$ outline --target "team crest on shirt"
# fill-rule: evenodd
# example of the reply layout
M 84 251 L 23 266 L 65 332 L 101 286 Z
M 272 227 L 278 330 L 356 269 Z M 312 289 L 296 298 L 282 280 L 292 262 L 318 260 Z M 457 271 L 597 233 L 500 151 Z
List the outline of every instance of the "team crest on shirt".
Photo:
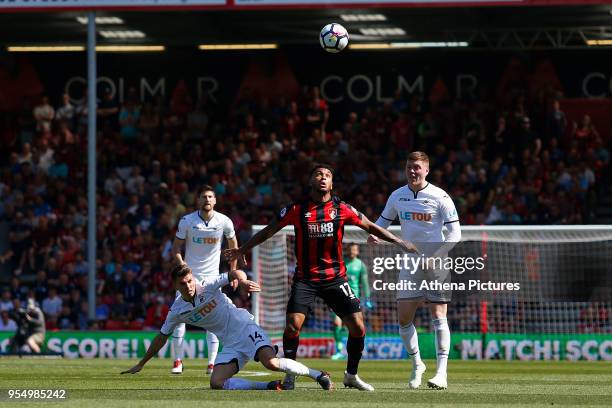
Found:
M 332 220 L 336 218 L 337 214 L 337 210 L 334 208 L 332 208 L 328 210 L 328 212 L 329 216 Z

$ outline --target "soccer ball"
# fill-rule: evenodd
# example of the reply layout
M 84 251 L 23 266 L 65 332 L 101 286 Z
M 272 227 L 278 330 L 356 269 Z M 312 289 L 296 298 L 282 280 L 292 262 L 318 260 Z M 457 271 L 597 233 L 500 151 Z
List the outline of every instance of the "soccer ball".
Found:
M 331 23 L 324 26 L 320 33 L 319 38 L 320 43 L 322 48 L 326 51 L 332 53 L 337 53 L 341 51 L 348 45 L 349 39 L 348 33 L 346 29 L 341 25 L 336 23 Z

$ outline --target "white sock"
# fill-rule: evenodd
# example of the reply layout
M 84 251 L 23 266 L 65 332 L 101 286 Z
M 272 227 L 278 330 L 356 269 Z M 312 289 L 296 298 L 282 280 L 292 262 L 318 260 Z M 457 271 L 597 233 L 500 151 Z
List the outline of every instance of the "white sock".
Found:
M 441 318 L 432 320 L 435 332 L 437 356 L 437 374 L 441 374 L 446 375 L 447 369 L 448 358 L 450 347 L 450 332 L 447 320 L 447 318 Z
M 268 382 L 256 382 L 247 380 L 240 378 L 230 378 L 225 381 L 223 385 L 223 389 L 228 390 L 267 390 Z
M 416 329 L 413 323 L 409 323 L 408 325 L 404 326 L 400 326 L 399 333 L 402 339 L 409 356 L 409 358 L 413 360 L 413 365 L 415 366 L 423 364 L 420 354 L 419 350 L 418 337 Z
M 303 364 L 294 360 L 289 359 L 285 358 L 279 358 L 279 365 L 280 371 L 296 376 L 298 375 L 307 376 L 315 380 L 321 375 L 320 371 L 309 368 Z
M 207 341 L 208 359 L 208 364 L 214 364 L 218 353 L 219 345 L 219 341 L 217 337 L 213 332 L 207 331 L 206 336 Z
M 184 349 L 183 345 L 186 328 L 185 324 L 179 324 L 175 329 L 172 335 L 172 344 L 174 355 L 174 359 L 184 359 Z

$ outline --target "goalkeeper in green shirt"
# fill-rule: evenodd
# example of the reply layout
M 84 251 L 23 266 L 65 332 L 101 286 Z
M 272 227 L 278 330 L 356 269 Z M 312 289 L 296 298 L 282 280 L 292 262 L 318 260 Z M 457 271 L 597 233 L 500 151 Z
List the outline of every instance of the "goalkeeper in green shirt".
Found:
M 346 269 L 346 274 L 350 288 L 354 294 L 359 299 L 364 299 L 364 305 L 367 310 L 371 310 L 373 305 L 370 299 L 370 290 L 367 273 L 367 269 L 363 261 L 359 257 L 359 245 L 355 243 L 350 243 L 348 249 L 348 257 L 344 258 Z M 347 358 L 343 353 L 344 345 L 342 341 L 344 336 L 343 329 L 342 320 L 332 312 L 331 315 L 334 327 L 334 336 L 336 352 L 331 358 L 335 360 Z

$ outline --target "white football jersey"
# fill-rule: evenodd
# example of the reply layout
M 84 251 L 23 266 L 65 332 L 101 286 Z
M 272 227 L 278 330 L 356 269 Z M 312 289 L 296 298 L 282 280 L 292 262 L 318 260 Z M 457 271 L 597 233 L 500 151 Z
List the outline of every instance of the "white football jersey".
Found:
M 224 236 L 228 239 L 234 238 L 235 234 L 233 223 L 229 217 L 217 212 L 213 212 L 213 216 L 208 222 L 201 218 L 198 210 L 184 216 L 179 222 L 176 234 L 176 238 L 185 240 L 185 262 L 191 269 L 194 276 L 197 280 L 201 280 L 205 277 L 218 275 L 220 261 L 222 240 Z
M 212 332 L 218 337 L 222 344 L 232 344 L 237 336 L 249 325 L 255 324 L 255 318 L 245 309 L 238 309 L 224 293 L 218 289 L 228 284 L 228 277 L 227 272 L 219 275 L 205 278 L 200 285 L 196 280 L 196 293 L 192 303 L 183 299 L 179 294 L 172 305 L 164 323 L 160 330 L 163 335 L 169 336 L 179 324 L 185 323 L 200 327 Z
M 426 253 L 432 252 L 433 246 L 421 245 L 425 243 L 440 243 L 445 241 L 443 230 L 445 224 L 458 222 L 459 218 L 453 201 L 445 191 L 429 183 L 424 188 L 418 191 L 413 191 L 406 185 L 396 190 L 391 194 L 381 215 L 376 224 L 386 229 L 398 216 L 400 220 L 402 239 L 412 242 Z M 426 246 L 430 250 L 425 250 Z

